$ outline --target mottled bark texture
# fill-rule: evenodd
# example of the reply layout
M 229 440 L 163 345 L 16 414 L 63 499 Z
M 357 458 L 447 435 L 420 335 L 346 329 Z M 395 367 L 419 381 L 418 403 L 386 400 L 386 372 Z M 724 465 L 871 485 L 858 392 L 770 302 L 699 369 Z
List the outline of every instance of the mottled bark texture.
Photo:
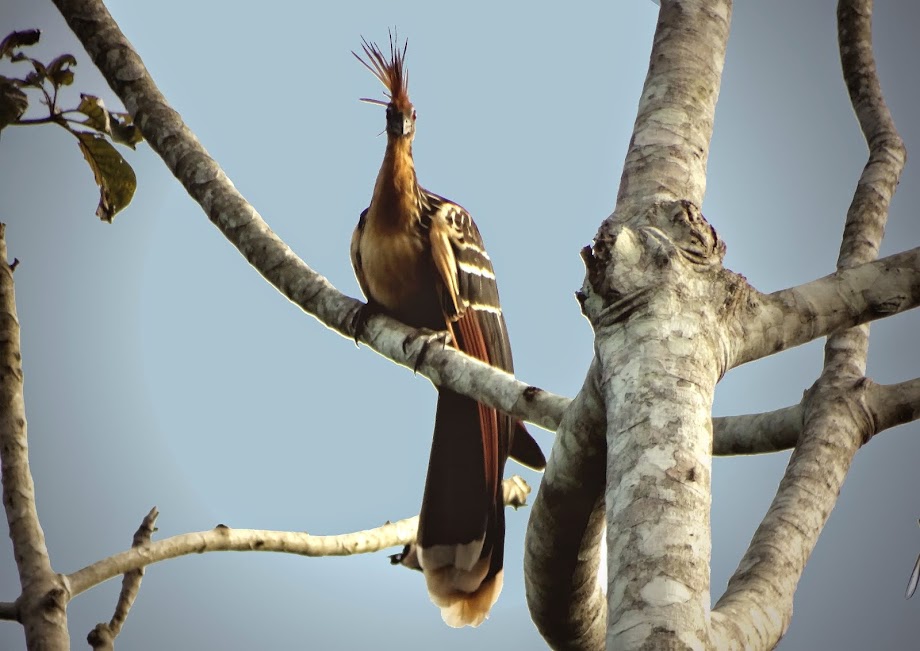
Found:
M 550 634 L 540 628 L 554 648 L 600 648 L 605 643 L 608 648 L 703 648 L 709 645 L 709 533 L 712 393 L 728 362 L 727 351 L 717 334 L 727 311 L 738 310 L 748 289 L 744 280 L 721 269 L 724 246 L 696 209 L 704 195 L 706 163 L 731 16 L 731 1 L 662 2 L 650 63 L 613 215 L 603 223 L 591 248 L 583 253 L 588 273 L 580 298 L 595 331 L 598 391 L 604 404 L 603 421 L 588 422 L 595 448 L 605 447 L 605 499 L 608 586 L 606 616 L 593 619 L 596 630 L 584 631 L 578 618 L 559 619 Z M 566 530 L 543 527 L 548 508 L 533 511 L 529 539 L 538 532 L 555 537 L 542 543 L 543 556 L 535 558 L 536 545 L 528 539 L 528 599 L 536 618 L 548 596 L 532 589 L 533 562 L 545 567 L 569 563 L 562 555 L 573 548 L 581 550 L 586 523 L 579 521 Z M 591 473 L 583 455 L 558 455 L 554 448 L 537 503 L 551 480 L 556 484 L 576 483 Z M 554 597 L 574 611 L 594 605 L 595 595 L 589 591 L 571 589 Z M 582 499 L 592 506 L 602 494 L 587 494 Z M 560 429 L 557 449 L 564 439 Z
M 603 309 L 595 311 L 598 300 L 586 300 L 586 312 L 595 328 L 597 357 L 601 362 L 601 387 L 606 407 L 607 477 L 606 500 L 608 592 L 607 648 L 704 648 L 709 646 L 709 602 L 711 440 L 711 406 L 716 383 L 728 367 L 722 324 L 733 315 L 749 290 L 743 279 L 720 268 L 725 247 L 691 202 L 678 201 L 657 203 L 644 214 L 606 224 L 586 260 L 588 275 L 586 293 L 604 301 Z
M 606 450 L 603 439 L 597 436 L 604 426 L 604 404 L 598 385 L 598 365 L 595 360 L 588 373 L 583 386 L 564 415 L 538 492 L 531 511 L 525 545 L 525 577 L 527 600 L 536 626 L 553 649 L 595 649 L 604 646 L 606 603 L 598 580 L 599 560 L 598 551 L 604 527 L 603 491 Z
M 66 607 L 70 595 L 68 585 L 52 568 L 36 507 L 33 479 L 29 468 L 27 434 L 23 389 L 23 374 L 20 341 L 20 331 L 15 302 L 13 271 L 7 260 L 7 250 L 4 224 L 0 224 L 0 479 L 2 483 L 3 501 L 21 586 L 21 594 L 15 605 L 16 618 L 23 624 L 27 649 L 69 649 L 69 639 L 67 630 Z
M 613 213 L 603 224 L 585 257 L 587 271 L 583 307 L 595 330 L 595 347 L 600 366 L 600 386 L 606 408 L 606 444 L 607 606 L 606 641 L 607 648 L 701 648 L 708 646 L 711 447 L 711 406 L 715 384 L 728 367 L 724 344 L 718 336 L 720 320 L 736 307 L 747 287 L 743 280 L 720 269 L 725 247 L 697 210 L 705 191 L 706 165 L 731 18 L 731 0 L 662 2 L 646 79 Z
M 653 202 L 682 199 L 701 206 L 705 191 L 707 159 L 730 25 L 732 2 L 728 0 L 704 1 L 662 1 L 646 78 L 620 182 L 615 214 L 622 216 L 641 213 Z

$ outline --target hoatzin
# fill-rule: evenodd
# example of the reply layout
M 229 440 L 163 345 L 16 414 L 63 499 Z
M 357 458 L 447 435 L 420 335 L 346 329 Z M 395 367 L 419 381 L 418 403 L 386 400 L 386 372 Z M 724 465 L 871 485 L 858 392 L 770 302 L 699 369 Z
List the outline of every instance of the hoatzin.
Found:
M 386 107 L 387 147 L 368 208 L 362 212 L 351 242 L 351 258 L 360 287 L 369 301 L 355 320 L 358 332 L 370 313 L 383 312 L 412 327 L 449 332 L 450 341 L 461 351 L 508 372 L 513 370 L 508 336 L 499 301 L 493 268 L 475 223 L 465 208 L 418 186 L 412 152 L 417 115 L 407 93 L 406 48 L 398 49 L 391 38 L 389 59 L 377 45 L 363 41 L 364 58 L 353 53 L 385 86 L 389 101 L 363 100 Z M 509 455 L 538 470 L 546 465 L 544 455 L 520 421 L 443 387 L 439 392 L 431 451 L 416 543 L 394 559 L 424 573 L 431 600 L 440 607 L 443 620 L 452 627 L 477 626 L 487 617 L 501 590 L 504 543 L 504 508 L 501 482 L 506 459 Z

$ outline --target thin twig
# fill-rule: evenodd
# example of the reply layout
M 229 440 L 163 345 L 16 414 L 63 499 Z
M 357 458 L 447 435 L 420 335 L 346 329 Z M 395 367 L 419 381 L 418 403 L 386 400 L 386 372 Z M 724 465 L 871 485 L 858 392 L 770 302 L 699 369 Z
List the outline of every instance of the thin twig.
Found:
M 108 623 L 100 623 L 87 635 L 87 641 L 95 651 L 112 651 L 114 647 L 114 641 L 120 632 L 138 593 L 145 568 L 141 567 L 125 573 L 120 593 L 113 616 Z M 155 524 L 158 514 L 157 508 L 153 507 L 143 520 L 140 526 L 133 537 L 132 548 L 136 548 L 146 544 L 150 543 L 152 534 L 156 531 Z
M 319 536 L 301 532 L 237 529 L 220 525 L 208 531 L 193 532 L 143 544 L 101 560 L 66 576 L 72 592 L 75 596 L 111 578 L 169 559 L 191 554 L 224 551 L 253 551 L 286 553 L 312 557 L 343 556 L 372 553 L 394 547 L 402 547 L 415 541 L 418 523 L 418 515 L 395 522 L 389 522 L 377 528 L 340 535 Z M 522 478 L 514 476 L 504 480 L 503 488 L 506 504 L 515 508 L 522 507 L 530 488 Z

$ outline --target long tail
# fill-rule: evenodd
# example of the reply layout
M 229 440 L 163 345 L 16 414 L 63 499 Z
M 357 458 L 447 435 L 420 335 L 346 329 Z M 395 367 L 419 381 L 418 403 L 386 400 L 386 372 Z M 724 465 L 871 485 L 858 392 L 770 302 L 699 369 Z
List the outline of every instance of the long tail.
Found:
M 430 460 L 419 524 L 418 559 L 425 576 L 431 600 L 440 608 L 444 621 L 452 627 L 477 626 L 483 622 L 501 592 L 504 544 L 504 513 L 500 481 L 508 451 L 507 440 L 511 424 L 510 418 L 480 405 L 471 399 L 447 390 L 440 390 Z M 492 420 L 494 427 L 483 427 L 484 420 Z

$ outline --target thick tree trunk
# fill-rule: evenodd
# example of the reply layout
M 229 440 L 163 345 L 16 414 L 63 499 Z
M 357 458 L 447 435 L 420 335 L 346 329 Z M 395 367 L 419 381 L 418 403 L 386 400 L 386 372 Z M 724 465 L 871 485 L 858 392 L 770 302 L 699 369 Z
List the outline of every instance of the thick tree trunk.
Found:
M 712 438 L 711 411 L 714 388 L 728 361 L 721 324 L 748 290 L 745 281 L 721 269 L 724 246 L 697 210 L 705 190 L 706 163 L 731 16 L 731 1 L 714 2 L 663 2 L 646 80 L 613 214 L 601 227 L 591 250 L 584 253 L 588 276 L 583 290 L 583 309 L 594 326 L 600 390 L 605 406 L 606 425 L 607 623 L 607 648 L 701 648 L 709 646 L 710 491 Z

